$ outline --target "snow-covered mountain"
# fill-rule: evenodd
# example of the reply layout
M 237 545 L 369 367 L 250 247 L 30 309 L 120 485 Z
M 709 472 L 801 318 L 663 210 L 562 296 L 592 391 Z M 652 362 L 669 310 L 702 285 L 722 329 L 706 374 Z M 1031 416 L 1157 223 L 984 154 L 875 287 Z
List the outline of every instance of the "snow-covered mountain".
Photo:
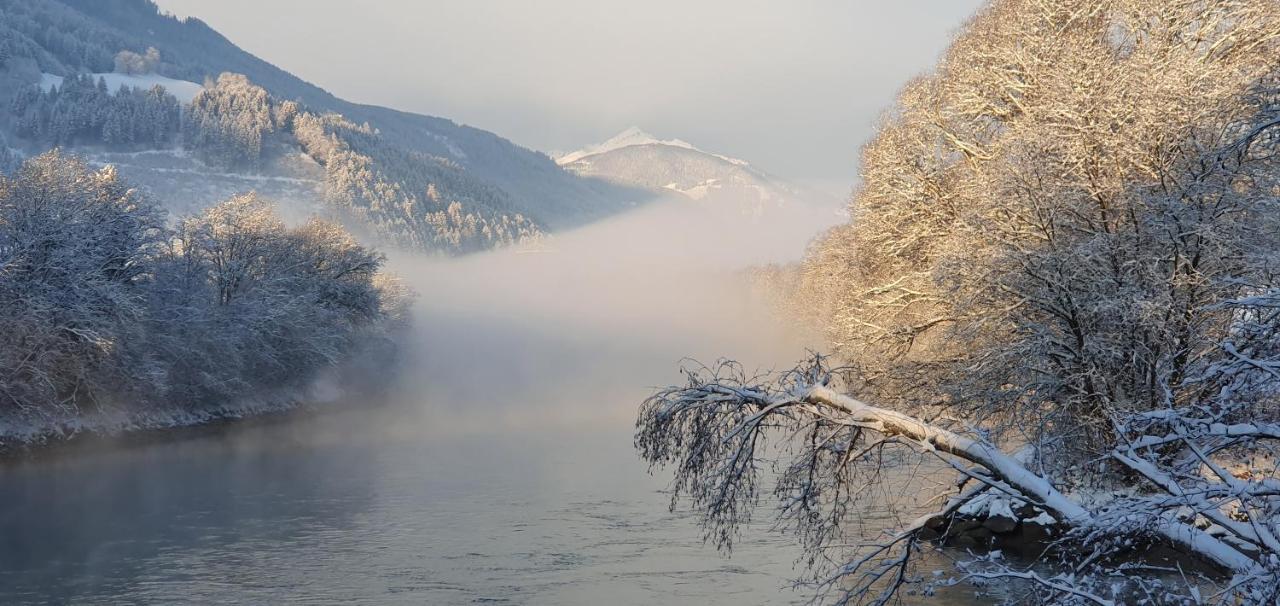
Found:
M 346 101 L 242 49 L 197 18 L 178 18 L 160 10 L 152 0 L 0 0 L 0 173 L 12 169 L 18 159 L 57 147 L 96 163 L 115 163 L 125 179 L 178 212 L 205 207 L 231 194 L 254 188 L 301 213 L 320 208 L 375 244 L 454 254 L 478 251 L 599 220 L 649 200 L 649 192 L 580 177 L 559 167 L 548 155 L 514 144 L 499 135 L 439 118 Z
M 749 210 L 759 211 L 815 201 L 815 194 L 765 173 L 743 160 L 702 150 L 681 139 L 661 139 L 633 126 L 602 143 L 558 156 L 556 161 L 564 168 L 581 176 L 599 179 L 626 186 L 643 188 L 660 193 L 674 192 L 696 200 L 711 198 L 733 200 Z
M 646 145 L 661 145 L 694 150 L 698 149 L 689 143 L 679 139 L 659 140 L 638 127 L 631 127 L 602 143 L 588 146 L 580 150 L 557 156 L 557 162 L 562 165 L 571 164 L 588 156 L 601 154 L 631 146 Z

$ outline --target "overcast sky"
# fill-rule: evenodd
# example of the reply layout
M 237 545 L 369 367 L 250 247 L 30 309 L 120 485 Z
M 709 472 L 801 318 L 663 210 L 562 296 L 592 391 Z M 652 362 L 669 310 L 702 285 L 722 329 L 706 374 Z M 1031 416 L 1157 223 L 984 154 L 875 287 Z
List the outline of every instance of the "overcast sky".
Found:
M 744 158 L 777 175 L 839 187 L 854 180 L 858 149 L 898 87 L 933 64 L 954 31 L 981 3 L 975 0 L 540 0 L 156 0 L 162 10 L 199 17 L 246 50 L 349 100 L 440 116 L 498 133 L 520 144 L 545 151 L 568 151 L 599 141 L 635 124 L 662 138 L 681 138 L 707 150 Z

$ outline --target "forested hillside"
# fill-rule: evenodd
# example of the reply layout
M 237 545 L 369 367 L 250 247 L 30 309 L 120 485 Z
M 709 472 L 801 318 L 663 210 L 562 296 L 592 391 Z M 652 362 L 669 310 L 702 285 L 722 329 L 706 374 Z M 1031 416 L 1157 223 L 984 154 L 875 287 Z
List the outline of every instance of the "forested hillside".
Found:
M 14 130 L 17 137 L 56 146 L 73 146 L 77 144 L 99 144 L 116 147 L 161 147 L 171 144 L 178 132 L 180 111 L 179 101 L 158 85 L 146 90 L 134 88 L 109 89 L 104 79 L 82 74 L 66 77 L 60 86 L 44 90 L 38 86 L 21 87 L 11 99 L 10 106 L 15 121 Z
M 518 242 L 552 228 L 569 226 L 602 217 L 650 197 L 645 193 L 566 173 L 544 154 L 521 148 L 493 134 L 446 120 L 350 103 L 242 51 L 200 21 L 162 15 L 149 0 L 68 1 L 44 0 L 0 0 L 0 97 L 6 111 L 0 123 L 14 146 L 32 154 L 51 146 L 85 146 L 102 151 L 133 151 L 184 147 L 205 164 L 222 172 L 255 174 L 304 181 L 313 177 L 282 167 L 281 159 L 299 151 L 324 168 L 323 182 L 314 183 L 335 216 L 366 236 L 384 238 L 393 245 L 455 254 Z M 161 88 L 110 90 L 95 74 L 110 73 L 154 73 L 165 79 L 208 84 L 206 92 L 197 95 L 176 129 L 176 101 Z M 200 172 L 181 159 L 162 176 L 170 179 L 176 170 Z M 296 197 L 306 197 L 313 187 L 303 184 Z M 48 85 L 53 76 L 63 77 L 60 87 Z

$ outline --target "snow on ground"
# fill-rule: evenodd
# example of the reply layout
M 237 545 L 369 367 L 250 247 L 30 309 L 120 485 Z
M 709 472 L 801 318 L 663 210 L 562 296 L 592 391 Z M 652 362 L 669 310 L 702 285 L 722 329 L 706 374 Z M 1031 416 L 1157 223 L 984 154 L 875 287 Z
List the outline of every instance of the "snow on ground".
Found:
M 720 180 L 715 178 L 710 178 L 697 185 L 687 189 L 681 189 L 678 183 L 668 183 L 665 188 L 682 194 L 696 200 L 700 200 L 704 198 L 714 189 L 720 189 L 721 187 L 718 182 Z
M 136 75 L 113 73 L 93 73 L 92 75 L 95 81 L 99 78 L 104 78 L 109 89 L 113 92 L 124 86 L 139 88 L 146 90 L 158 84 L 182 103 L 186 104 L 191 102 L 195 95 L 203 89 L 202 85 L 188 81 L 169 78 L 154 74 Z M 46 73 L 41 73 L 40 87 L 46 91 L 55 86 L 61 86 L 64 77 Z

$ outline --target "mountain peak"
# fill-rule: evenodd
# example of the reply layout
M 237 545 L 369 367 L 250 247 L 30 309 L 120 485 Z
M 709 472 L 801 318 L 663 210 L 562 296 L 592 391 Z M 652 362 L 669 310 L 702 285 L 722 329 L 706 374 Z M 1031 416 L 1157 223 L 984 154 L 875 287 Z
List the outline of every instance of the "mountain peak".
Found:
M 639 140 L 656 141 L 656 138 L 638 126 L 633 126 L 628 128 L 606 141 L 606 143 Z
M 570 164 L 586 157 L 632 146 L 647 145 L 662 145 L 697 150 L 694 146 L 680 139 L 661 140 L 638 127 L 632 126 L 603 142 L 595 145 L 591 145 L 577 151 L 571 152 L 558 157 L 557 162 L 562 165 Z
M 731 200 L 754 213 L 814 198 L 799 188 L 764 173 L 743 160 L 703 150 L 681 139 L 663 140 L 634 125 L 600 143 L 558 157 L 557 162 L 574 174 L 619 185 L 647 190 L 658 195 L 679 194 L 695 200 L 708 199 Z

